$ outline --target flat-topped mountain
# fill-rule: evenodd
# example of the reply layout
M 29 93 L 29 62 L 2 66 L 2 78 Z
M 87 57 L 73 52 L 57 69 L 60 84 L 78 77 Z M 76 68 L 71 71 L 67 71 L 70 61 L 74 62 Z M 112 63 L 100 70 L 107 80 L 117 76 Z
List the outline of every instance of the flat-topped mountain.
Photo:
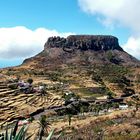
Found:
M 95 136 L 95 132 L 90 130 L 98 129 L 91 127 L 94 126 L 103 127 L 103 131 L 107 130 L 104 135 L 107 136 L 120 136 L 121 133 L 124 134 L 131 132 L 137 136 L 137 132 L 140 132 L 140 128 L 135 126 L 139 123 L 139 111 L 138 106 L 140 103 L 140 62 L 135 58 L 123 50 L 119 44 L 118 40 L 115 36 L 95 35 L 71 35 L 66 38 L 58 37 L 50 37 L 44 45 L 44 50 L 37 55 L 24 61 L 22 65 L 17 67 L 7 68 L 0 70 L 1 78 L 3 78 L 0 84 L 1 110 L 0 125 L 5 126 L 6 122 L 11 122 L 16 119 L 24 119 L 29 115 L 34 117 L 36 119 L 29 125 L 33 125 L 28 129 L 32 129 L 33 133 L 38 129 L 36 123 L 40 116 L 46 115 L 54 128 L 58 127 L 57 132 L 63 128 L 67 130 L 69 135 L 67 136 L 74 136 L 72 140 L 79 139 L 75 136 L 78 136 L 80 131 L 82 136 L 93 132 L 92 136 Z M 62 119 L 67 113 L 78 114 L 80 113 L 80 117 L 75 117 L 72 121 L 72 132 L 71 130 L 65 122 L 66 118 Z M 121 120 L 124 118 L 121 122 L 121 127 L 117 120 Z M 128 110 L 120 110 L 124 106 Z M 81 113 L 85 116 L 83 120 L 81 117 Z M 73 133 L 73 128 L 79 133 Z M 97 119 L 94 117 L 89 116 L 89 114 L 93 114 Z M 111 108 L 111 114 L 107 111 Z M 53 123 L 55 117 L 56 119 L 55 123 Z M 28 83 L 33 80 L 32 84 Z M 62 114 L 62 118 L 58 117 Z M 92 121 L 94 125 L 90 125 Z M 96 136 L 99 136 L 98 131 Z M 128 126 L 130 127 L 128 132 Z
M 71 35 L 66 38 L 56 37 L 50 37 L 45 45 L 45 49 L 47 49 L 49 47 L 62 47 L 64 51 L 67 51 L 67 47 L 68 48 L 72 50 L 74 49 L 87 50 L 92 50 L 96 51 L 103 50 L 114 50 L 114 49 L 122 51 L 124 50 L 119 46 L 118 40 L 117 38 L 112 36 L 94 35 Z
M 34 57 L 25 60 L 23 64 L 27 64 L 32 66 L 33 67 L 49 67 L 47 68 L 61 66 L 65 64 L 68 65 L 91 65 L 96 64 L 98 65 L 111 64 L 135 66 L 139 65 L 139 61 L 124 51 L 120 46 L 117 38 L 113 36 L 107 35 L 71 35 L 66 38 L 60 37 L 50 37 L 44 46 L 44 50 L 40 53 Z

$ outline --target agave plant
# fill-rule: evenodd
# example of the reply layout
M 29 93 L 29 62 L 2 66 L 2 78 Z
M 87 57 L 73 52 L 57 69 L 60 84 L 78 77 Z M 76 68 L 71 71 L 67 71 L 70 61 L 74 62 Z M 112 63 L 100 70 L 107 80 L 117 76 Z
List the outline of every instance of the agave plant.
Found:
M 47 140 L 51 140 L 52 137 L 54 133 L 54 129 L 52 130 L 51 131 L 46 139 Z M 59 140 L 60 137 L 62 136 L 63 132 L 62 132 L 54 139 Z
M 48 136 L 48 131 L 50 127 L 50 124 L 47 120 L 46 116 L 44 115 L 43 114 L 40 118 L 38 124 L 39 122 L 39 140 L 42 140 L 42 136 L 44 136 L 45 132 Z
M 54 128 L 49 134 L 47 138 L 45 139 L 47 140 L 51 140 L 52 137 L 54 132 Z
M 46 140 L 51 140 L 52 136 L 53 138 L 54 132 L 56 130 L 52 129 L 50 132 L 51 127 L 50 129 L 51 124 L 47 121 L 47 119 L 45 115 L 42 115 L 40 118 L 38 124 L 39 122 L 39 133 L 38 140 L 42 140 L 42 138 L 46 133 L 47 135 L 47 136 Z M 54 139 L 58 140 L 59 140 L 59 139 L 63 133 L 62 132 Z
M 8 130 L 8 126 L 7 124 L 6 130 L 4 134 L 3 136 L 2 134 L 2 138 L 1 136 L 0 140 L 27 140 L 33 135 L 31 135 L 27 137 L 26 134 L 27 130 L 27 126 L 25 126 L 25 125 L 21 127 L 21 128 L 17 133 L 18 127 L 18 121 L 16 121 L 14 128 L 11 129 L 10 134 Z
M 5 133 L 0 134 L 0 140 L 29 140 L 32 136 L 32 134 L 28 136 L 26 134 L 28 126 L 25 125 L 21 127 L 19 131 L 17 131 L 18 129 L 18 121 L 16 121 L 15 124 L 14 128 L 12 128 L 9 134 L 8 125 L 7 126 L 5 132 Z M 54 133 L 54 129 L 52 130 L 51 130 L 46 139 L 47 140 L 51 140 L 52 137 Z M 47 125 L 46 120 L 44 123 L 44 119 L 39 120 L 43 122 L 40 122 L 45 125 L 40 127 L 42 127 L 41 130 L 41 132 L 43 128 L 44 130 L 46 123 Z M 62 133 L 61 133 L 57 136 L 56 140 L 57 140 L 61 137 Z M 39 139 L 41 138 L 42 140 L 42 132 L 38 135 L 40 135 L 39 138 Z

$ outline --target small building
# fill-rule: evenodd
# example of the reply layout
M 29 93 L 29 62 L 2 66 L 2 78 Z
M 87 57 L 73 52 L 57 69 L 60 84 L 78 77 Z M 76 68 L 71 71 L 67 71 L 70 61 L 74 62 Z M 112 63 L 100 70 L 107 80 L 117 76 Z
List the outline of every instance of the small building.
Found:
M 108 98 L 108 96 L 102 96 L 100 97 L 96 97 L 97 100 L 107 100 Z
M 120 104 L 119 107 L 119 109 L 124 110 L 128 108 L 128 105 L 126 104 Z

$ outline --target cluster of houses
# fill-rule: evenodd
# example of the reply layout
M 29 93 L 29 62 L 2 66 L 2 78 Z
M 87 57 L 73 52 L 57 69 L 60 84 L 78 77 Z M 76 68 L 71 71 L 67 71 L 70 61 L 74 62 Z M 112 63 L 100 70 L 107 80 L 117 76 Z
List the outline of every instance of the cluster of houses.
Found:
M 118 104 L 118 108 L 121 110 L 123 110 L 128 109 L 128 105 L 122 101 L 125 99 L 121 98 L 116 98 L 108 99 L 108 96 L 101 96 L 103 97 L 98 97 L 95 99 L 90 100 L 86 100 L 87 102 L 92 104 L 92 103 L 100 105 L 104 105 L 108 104 L 117 103 Z M 65 94 L 65 99 L 66 97 L 66 96 L 70 98 L 66 98 L 69 100 L 66 100 L 66 104 L 69 103 L 70 103 L 74 102 L 78 100 L 74 95 L 74 93 L 70 91 L 67 91 Z
M 9 83 L 17 84 L 17 88 L 22 92 L 26 94 L 33 93 L 42 93 L 40 94 L 45 95 L 46 91 L 46 86 L 45 84 L 41 84 L 35 87 L 32 84 L 33 81 L 32 80 L 30 81 L 26 80 L 28 81 L 26 83 L 25 81 L 19 79 L 13 80 L 11 80 L 13 81 Z M 103 96 L 101 97 L 97 97 L 94 101 L 92 100 L 93 101 L 88 100 L 90 101 L 87 100 L 88 103 L 101 104 L 99 105 L 105 104 L 118 103 L 119 105 L 119 109 L 127 109 L 128 107 L 128 105 L 124 103 L 123 102 L 123 97 L 117 98 L 113 98 L 109 99 L 108 96 Z M 66 99 L 65 103 L 68 104 L 76 101 L 77 99 L 78 101 L 77 95 L 76 97 L 74 93 L 70 91 L 66 91 L 64 97 L 65 95 L 65 101 Z M 61 85 L 62 84 L 58 85 L 61 86 Z
M 11 85 L 11 87 L 14 86 L 22 92 L 26 94 L 33 93 L 38 93 L 45 94 L 46 92 L 46 88 L 45 84 L 41 84 L 35 87 L 32 85 L 33 80 L 31 79 L 29 82 L 28 79 L 26 83 L 24 80 L 16 79 L 11 79 L 8 84 L 9 85 Z

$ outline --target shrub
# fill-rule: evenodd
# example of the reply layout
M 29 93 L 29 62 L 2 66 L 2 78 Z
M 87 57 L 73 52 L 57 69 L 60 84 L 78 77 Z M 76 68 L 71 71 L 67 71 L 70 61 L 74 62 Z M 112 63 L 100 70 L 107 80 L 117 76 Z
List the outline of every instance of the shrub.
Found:
M 115 57 L 111 51 L 108 51 L 107 53 L 107 57 L 110 62 L 114 57 Z
M 97 82 L 102 82 L 102 78 L 97 74 L 93 74 L 92 76 L 92 80 L 96 81 Z
M 8 88 L 13 89 L 17 89 L 18 85 L 15 83 L 11 84 L 10 85 L 9 83 Z
M 16 121 L 15 124 L 14 129 L 13 127 L 10 133 L 10 136 L 8 130 L 8 126 L 7 124 L 6 130 L 4 134 L 1 134 L 2 138 L 1 136 L 1 140 L 26 140 L 31 139 L 29 138 L 33 135 L 28 136 L 26 135 L 27 127 L 25 126 L 21 127 L 21 128 L 18 132 L 18 121 Z
M 26 81 L 30 84 L 32 84 L 33 83 L 33 79 L 30 78 Z

